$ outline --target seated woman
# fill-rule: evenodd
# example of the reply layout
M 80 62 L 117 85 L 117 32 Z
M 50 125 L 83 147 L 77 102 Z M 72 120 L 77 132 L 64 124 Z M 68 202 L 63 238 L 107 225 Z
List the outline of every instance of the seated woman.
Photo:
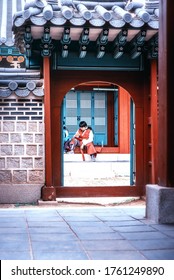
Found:
M 70 143 L 71 146 L 72 144 L 72 149 L 73 149 L 77 146 L 79 146 L 83 157 L 83 160 L 85 160 L 83 153 L 83 150 L 85 146 L 87 149 L 87 155 L 88 153 L 91 157 L 91 160 L 94 162 L 97 154 L 97 152 L 94 146 L 93 141 L 94 135 L 91 127 L 88 127 L 87 123 L 85 121 L 81 121 L 79 124 L 79 128 L 72 139 Z

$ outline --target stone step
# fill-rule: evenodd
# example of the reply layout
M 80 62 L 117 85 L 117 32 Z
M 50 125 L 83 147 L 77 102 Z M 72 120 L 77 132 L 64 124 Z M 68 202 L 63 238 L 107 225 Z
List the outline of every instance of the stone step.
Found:
M 96 161 L 97 162 L 130 162 L 130 154 L 105 154 L 101 153 L 103 154 L 97 154 Z M 75 162 L 82 161 L 82 156 L 81 154 L 77 154 L 67 153 L 68 154 L 64 154 L 64 161 L 67 162 Z M 89 155 L 88 154 L 84 154 L 85 156 L 85 161 L 91 161 L 91 159 Z
M 130 162 L 128 161 L 104 161 L 106 162 L 100 161 L 93 162 L 87 161 L 77 161 L 71 162 L 66 161 L 65 163 L 64 161 L 64 175 L 66 176 L 70 176 L 73 178 L 111 178 L 119 176 L 130 176 Z

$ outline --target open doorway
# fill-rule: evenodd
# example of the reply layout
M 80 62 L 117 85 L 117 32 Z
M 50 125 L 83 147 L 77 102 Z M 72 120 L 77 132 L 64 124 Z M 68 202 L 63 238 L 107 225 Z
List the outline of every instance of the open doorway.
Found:
M 62 127 L 67 127 L 69 140 L 73 137 L 78 128 L 80 121 L 84 120 L 94 130 L 94 144 L 98 151 L 95 163 L 91 162 L 89 154 L 85 154 L 85 161 L 83 161 L 82 156 L 78 149 L 75 149 L 74 152 L 67 152 L 63 151 L 63 186 L 69 187 L 74 186 L 126 186 L 135 185 L 135 139 L 135 108 L 134 103 L 128 92 L 116 85 L 109 86 L 103 83 L 99 85 L 98 83 L 93 82 L 92 86 L 90 83 L 71 89 L 65 96 L 62 105 Z

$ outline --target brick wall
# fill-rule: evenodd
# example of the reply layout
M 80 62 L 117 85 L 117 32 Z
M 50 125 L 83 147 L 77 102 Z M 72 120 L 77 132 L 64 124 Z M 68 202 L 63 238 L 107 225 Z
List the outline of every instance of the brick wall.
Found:
M 39 184 L 44 182 L 44 133 L 43 98 L 37 97 L 30 95 L 26 98 L 18 97 L 14 94 L 9 97 L 4 99 L 0 98 L 0 185 L 9 184 Z

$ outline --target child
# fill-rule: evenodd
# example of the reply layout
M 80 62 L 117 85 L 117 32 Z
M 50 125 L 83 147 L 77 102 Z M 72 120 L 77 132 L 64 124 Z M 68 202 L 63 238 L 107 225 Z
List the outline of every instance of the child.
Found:
M 91 127 L 88 127 L 87 123 L 85 121 L 81 121 L 79 124 L 79 128 L 75 134 L 71 141 L 71 143 L 73 146 L 73 148 L 79 145 L 83 156 L 83 148 L 86 147 L 87 149 L 87 155 L 88 153 L 91 157 L 91 160 L 94 161 L 96 161 L 95 160 L 97 153 L 95 148 L 93 142 L 94 135 Z M 84 161 L 84 156 L 83 159 Z
M 63 134 L 64 148 L 64 153 L 70 152 L 71 150 L 70 144 L 71 140 L 69 137 L 69 132 L 67 128 L 65 127 L 67 126 L 63 126 Z

